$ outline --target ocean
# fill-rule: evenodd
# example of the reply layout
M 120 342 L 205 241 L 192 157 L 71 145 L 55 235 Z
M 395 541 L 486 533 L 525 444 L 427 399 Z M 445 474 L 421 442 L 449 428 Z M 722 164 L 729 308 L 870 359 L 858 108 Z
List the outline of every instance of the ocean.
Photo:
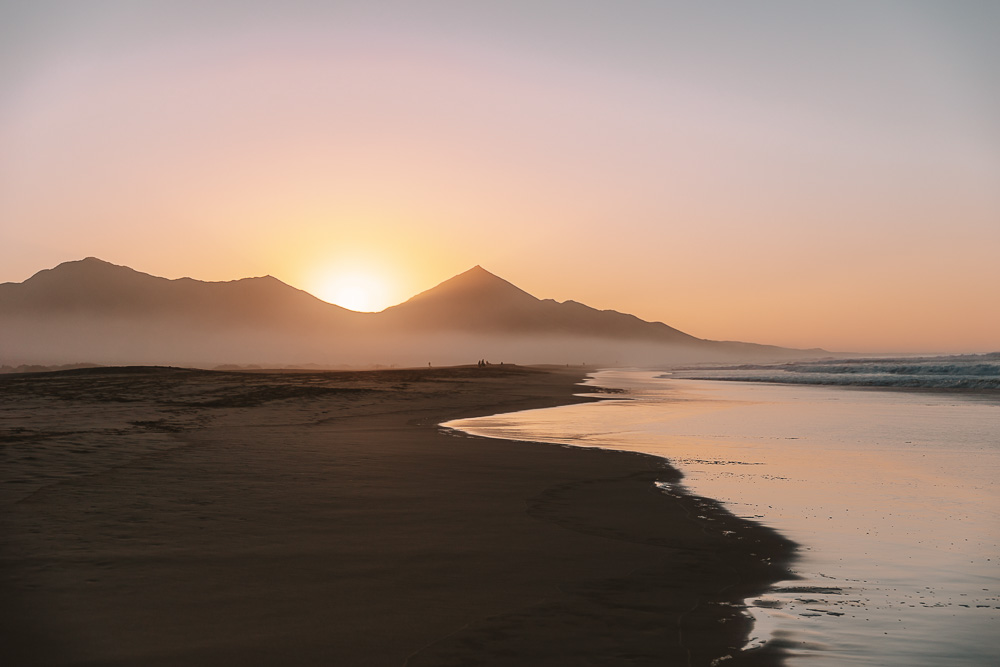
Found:
M 792 568 L 797 578 L 777 584 L 767 595 L 745 602 L 756 623 L 749 647 L 772 641 L 788 650 L 790 665 L 993 665 L 1000 655 L 1000 390 L 1000 355 L 962 357 L 869 360 L 682 370 L 605 370 L 594 373 L 586 384 L 627 391 L 626 398 L 450 422 L 442 426 L 482 436 L 644 452 L 664 457 L 684 474 L 683 490 L 720 501 L 734 514 L 771 526 L 800 545 Z

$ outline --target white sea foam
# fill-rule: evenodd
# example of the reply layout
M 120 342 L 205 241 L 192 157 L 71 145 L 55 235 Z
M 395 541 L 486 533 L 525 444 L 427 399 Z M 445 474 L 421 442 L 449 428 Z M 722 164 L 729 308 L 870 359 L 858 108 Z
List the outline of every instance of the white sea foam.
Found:
M 1000 353 L 984 355 L 971 355 L 898 359 L 836 360 L 768 365 L 746 365 L 700 369 L 688 369 L 661 376 L 659 378 L 773 383 L 845 386 L 983 390 L 1000 390 Z

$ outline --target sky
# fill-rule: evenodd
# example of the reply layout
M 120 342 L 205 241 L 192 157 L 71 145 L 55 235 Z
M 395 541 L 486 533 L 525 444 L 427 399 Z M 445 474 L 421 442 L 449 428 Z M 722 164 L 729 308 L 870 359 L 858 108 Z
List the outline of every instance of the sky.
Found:
M 844 351 L 956 353 L 1000 351 L 1000 39 L 1000 3 L 991 1 L 679 2 L 662 1 L 192 2 L 42 1 L 0 2 L 0 281 L 21 281 L 60 262 L 94 256 L 159 276 L 222 280 L 267 274 L 344 306 L 377 311 L 478 264 L 540 298 L 570 299 L 668 324 L 699 337 Z

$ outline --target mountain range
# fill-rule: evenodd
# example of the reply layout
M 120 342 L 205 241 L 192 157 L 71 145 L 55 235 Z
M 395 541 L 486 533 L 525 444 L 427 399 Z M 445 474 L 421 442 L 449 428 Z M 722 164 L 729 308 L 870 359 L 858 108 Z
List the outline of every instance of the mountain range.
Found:
M 612 310 L 598 310 L 577 302 L 537 298 L 478 266 L 379 313 L 359 313 L 328 303 L 269 276 L 221 282 L 160 278 L 91 257 L 43 270 L 21 283 L 0 283 L 0 363 L 8 365 L 87 363 L 213 366 L 224 363 L 278 366 L 313 364 L 335 366 L 410 365 L 469 363 L 481 358 L 519 363 L 659 365 L 687 361 L 769 360 L 820 356 L 823 350 L 793 350 L 771 346 L 702 340 L 659 322 L 650 322 Z

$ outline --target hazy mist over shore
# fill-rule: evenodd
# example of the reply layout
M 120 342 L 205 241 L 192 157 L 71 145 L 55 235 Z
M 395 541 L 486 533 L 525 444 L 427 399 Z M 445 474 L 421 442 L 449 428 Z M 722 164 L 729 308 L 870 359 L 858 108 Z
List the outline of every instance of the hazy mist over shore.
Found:
M 702 340 L 661 323 L 650 323 L 617 311 L 599 311 L 579 303 L 539 299 L 478 266 L 381 313 L 359 313 L 329 304 L 270 277 L 216 283 L 163 279 L 89 257 L 37 273 L 29 282 L 0 284 L 2 361 L 5 365 L 96 363 L 211 367 L 222 364 L 357 366 L 416 366 L 472 363 L 478 360 L 523 364 L 658 365 L 707 361 L 756 361 L 817 357 L 823 350 L 796 350 L 746 343 L 724 343 Z

